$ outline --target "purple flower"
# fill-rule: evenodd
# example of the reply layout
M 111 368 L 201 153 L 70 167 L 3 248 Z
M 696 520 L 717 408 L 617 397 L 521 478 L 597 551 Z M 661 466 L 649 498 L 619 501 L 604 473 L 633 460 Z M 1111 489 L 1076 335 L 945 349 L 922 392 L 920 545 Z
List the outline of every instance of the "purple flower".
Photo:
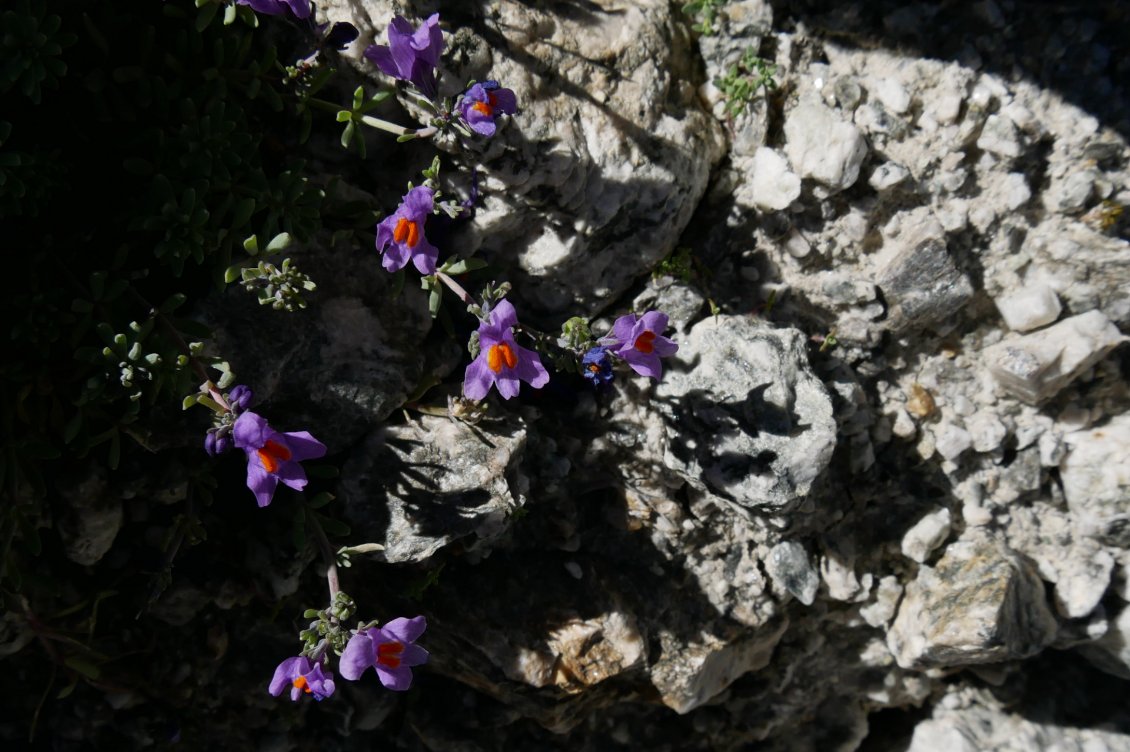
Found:
M 386 74 L 411 83 L 427 97 L 434 100 L 437 95 L 435 68 L 444 47 L 443 36 L 439 26 L 438 14 L 433 14 L 417 30 L 401 15 L 394 18 L 388 29 L 389 45 L 370 45 L 363 54 Z
M 277 667 L 269 686 L 269 693 L 274 696 L 278 696 L 288 687 L 292 688 L 290 693 L 292 701 L 297 701 L 304 694 L 313 695 L 314 699 L 320 701 L 334 694 L 335 686 L 332 672 L 323 671 L 323 662 L 319 661 L 315 663 L 305 656 L 296 656 L 285 660 Z
M 374 627 L 360 631 L 351 638 L 340 658 L 339 669 L 342 677 L 351 680 L 357 680 L 371 666 L 375 669 L 379 679 L 386 688 L 398 691 L 408 690 L 412 681 L 411 667 L 427 663 L 428 652 L 414 643 L 426 629 L 426 620 L 422 615 L 411 619 L 403 618 L 394 619 L 381 628 Z
M 601 341 L 608 346 L 613 354 L 625 360 L 636 373 L 656 379 L 661 378 L 662 370 L 660 358 L 670 356 L 678 350 L 678 345 L 667 337 L 662 336 L 662 332 L 667 328 L 668 315 L 657 311 L 649 311 L 638 317 L 634 314 L 628 314 L 617 319 L 614 324 L 612 334 Z
M 584 377 L 592 382 L 596 386 L 603 386 L 609 384 L 614 378 L 611 360 L 606 347 L 598 346 L 592 348 L 585 353 L 582 359 L 582 368 Z
M 465 398 L 481 401 L 487 394 L 492 384 L 496 384 L 501 395 L 507 400 L 519 394 L 520 380 L 525 381 L 535 388 L 540 388 L 548 383 L 549 375 L 536 352 L 520 346 L 515 341 L 512 330 L 517 323 L 516 313 L 512 305 L 504 299 L 499 301 L 489 315 L 489 322 L 481 322 L 478 329 L 480 353 L 466 369 L 463 390 Z
M 470 129 L 483 136 L 490 137 L 496 132 L 495 120 L 499 114 L 514 114 L 516 110 L 516 95 L 512 90 L 500 87 L 498 81 L 486 81 L 472 85 L 464 94 L 459 105 L 461 116 Z
M 434 203 L 434 190 L 425 186 L 418 186 L 410 190 L 403 198 L 395 213 L 379 223 L 377 227 L 376 245 L 378 250 L 384 252 L 383 267 L 392 273 L 404 267 L 410 258 L 421 274 L 429 275 L 435 272 L 438 249 L 428 241 L 424 234 L 425 222 L 432 212 Z
M 281 15 L 289 12 L 299 19 L 304 20 L 310 16 L 311 12 L 310 0 L 237 0 L 237 4 L 250 6 L 255 12 L 267 15 Z
M 319 31 L 324 33 L 323 42 L 324 46 L 342 51 L 359 36 L 359 30 L 349 22 L 336 22 L 331 25 L 327 24 L 319 25 Z
M 326 447 L 308 432 L 280 433 L 271 428 L 265 419 L 253 412 L 243 412 L 233 426 L 233 435 L 236 447 L 244 450 L 248 461 L 247 484 L 254 494 L 260 508 L 269 505 L 279 481 L 296 490 L 302 490 L 307 484 L 306 474 L 299 461 L 325 456 Z

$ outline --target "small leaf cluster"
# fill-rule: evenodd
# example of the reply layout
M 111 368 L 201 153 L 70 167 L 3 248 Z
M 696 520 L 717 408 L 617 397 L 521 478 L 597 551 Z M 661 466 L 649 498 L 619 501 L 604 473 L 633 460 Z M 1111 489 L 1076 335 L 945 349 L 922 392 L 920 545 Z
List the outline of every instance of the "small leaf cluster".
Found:
M 76 39 L 74 34 L 63 29 L 60 15 L 47 12 L 44 0 L 20 0 L 0 14 L 0 77 L 0 96 L 16 90 L 35 104 L 41 103 L 43 88 L 56 89 L 67 68 L 61 56 L 64 49 L 74 44 Z
M 723 94 L 726 100 L 726 109 L 733 118 L 754 101 L 762 90 L 768 92 L 777 88 L 776 76 L 777 66 L 769 61 L 759 57 L 753 48 L 748 48 L 738 62 L 730 66 L 722 77 L 713 82 Z
M 705 35 L 712 35 L 717 31 L 716 22 L 720 10 L 729 0 L 693 0 L 683 5 L 682 12 L 697 19 L 691 28 L 695 31 Z

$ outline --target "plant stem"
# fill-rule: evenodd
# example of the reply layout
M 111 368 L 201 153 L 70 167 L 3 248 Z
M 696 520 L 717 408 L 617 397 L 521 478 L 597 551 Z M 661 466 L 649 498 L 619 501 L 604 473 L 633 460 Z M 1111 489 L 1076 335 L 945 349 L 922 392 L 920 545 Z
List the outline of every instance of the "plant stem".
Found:
M 322 527 L 315 516 L 308 510 L 305 518 L 310 522 L 321 553 L 327 567 L 326 576 L 331 605 L 333 603 L 338 592 L 340 592 L 339 575 L 334 552 Z
M 443 271 L 437 271 L 435 276 L 450 289 L 466 304 L 470 306 L 476 304 L 471 295 L 451 277 Z

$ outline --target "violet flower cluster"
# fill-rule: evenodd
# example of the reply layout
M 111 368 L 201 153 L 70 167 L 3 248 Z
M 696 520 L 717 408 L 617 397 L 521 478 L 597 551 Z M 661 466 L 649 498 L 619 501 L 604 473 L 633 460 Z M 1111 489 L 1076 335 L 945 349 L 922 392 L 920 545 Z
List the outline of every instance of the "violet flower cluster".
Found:
M 412 618 L 396 618 L 379 627 L 374 624 L 354 631 L 339 659 L 339 676 L 350 681 L 360 680 L 369 668 L 373 668 L 379 680 L 386 688 L 396 691 L 405 691 L 410 688 L 413 679 L 412 668 L 426 663 L 430 654 L 424 649 L 414 643 L 426 629 L 426 617 L 419 616 Z M 277 697 L 289 688 L 291 701 L 297 701 L 305 694 L 319 701 L 331 696 L 335 690 L 334 673 L 327 668 L 328 643 L 324 641 L 313 651 L 317 657 L 312 659 L 305 654 L 288 658 L 278 665 L 268 687 L 269 693 Z

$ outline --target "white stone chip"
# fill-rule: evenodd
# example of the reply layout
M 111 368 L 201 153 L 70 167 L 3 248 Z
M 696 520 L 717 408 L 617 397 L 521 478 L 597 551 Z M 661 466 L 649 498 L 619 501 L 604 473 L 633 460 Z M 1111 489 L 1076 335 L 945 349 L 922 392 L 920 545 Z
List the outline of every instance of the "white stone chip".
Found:
M 904 555 L 920 563 L 924 563 L 933 551 L 941 545 L 949 535 L 951 530 L 951 515 L 949 509 L 941 508 L 928 513 L 906 532 L 901 543 L 901 550 Z
M 760 209 L 779 211 L 785 209 L 801 195 L 801 179 L 791 171 L 785 158 L 769 147 L 759 147 L 755 153 L 750 170 L 749 199 L 754 206 Z
M 846 189 L 855 183 L 858 178 L 861 165 L 868 152 L 867 141 L 858 127 L 843 120 L 831 109 L 817 102 L 801 102 L 789 113 L 784 127 L 786 138 L 786 153 L 791 164 L 801 177 L 813 179 L 835 190 Z
M 1005 322 L 1012 331 L 1026 332 L 1053 322 L 1057 319 L 1062 309 L 1058 296 L 1050 286 L 1042 283 L 1030 284 L 1015 292 L 995 299 L 994 301 Z

